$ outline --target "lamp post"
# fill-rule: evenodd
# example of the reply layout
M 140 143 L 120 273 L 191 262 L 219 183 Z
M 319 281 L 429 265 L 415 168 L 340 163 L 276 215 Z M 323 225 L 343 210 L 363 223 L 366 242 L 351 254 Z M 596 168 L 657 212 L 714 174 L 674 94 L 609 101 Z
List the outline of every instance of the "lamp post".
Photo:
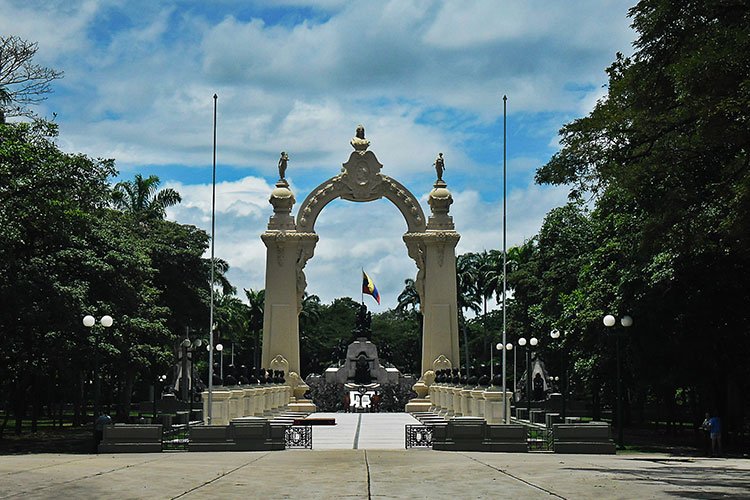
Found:
M 562 339 L 560 341 L 559 347 L 560 349 L 561 364 L 560 391 L 562 394 L 562 398 L 561 417 L 564 424 L 566 415 L 566 405 L 568 389 L 568 382 L 565 349 Z M 550 337 L 554 340 L 561 338 L 561 332 L 557 329 L 553 329 L 550 333 Z
M 222 386 L 224 385 L 223 363 L 223 345 L 219 342 L 216 346 L 216 351 L 220 352 L 219 353 L 220 363 L 220 378 Z
M 513 344 L 511 343 L 504 344 L 501 342 L 496 344 L 495 348 L 499 351 L 504 351 L 502 358 L 504 362 L 507 359 L 505 352 L 513 350 Z M 503 383 L 505 382 L 506 370 L 505 363 L 502 364 L 502 369 Z M 507 403 L 507 399 L 505 394 L 506 390 L 503 390 L 503 409 Z M 503 423 L 508 423 L 507 418 L 508 412 L 504 410 L 503 415 Z
M 188 332 L 186 329 L 186 336 L 180 344 L 181 350 L 181 380 L 180 378 L 181 396 L 183 401 L 190 401 L 190 390 L 194 387 L 193 378 L 193 358 L 193 351 L 202 346 L 203 341 L 199 338 L 195 339 L 191 341 L 188 336 Z
M 620 353 L 620 336 L 616 331 L 615 335 L 616 345 L 616 410 L 617 436 L 617 444 L 619 448 L 623 448 L 623 430 L 622 407 L 622 391 Z M 614 326 L 616 321 L 614 316 L 609 314 L 603 317 L 603 322 L 606 327 L 610 328 Z M 626 328 L 632 326 L 633 320 L 631 316 L 625 315 L 620 320 L 621 325 Z
M 167 378 L 166 374 L 163 374 L 159 376 L 158 375 L 154 389 L 153 402 L 153 418 L 155 419 L 157 415 L 157 392 L 161 398 L 161 392 L 164 384 Z
M 99 348 L 99 338 L 93 330 L 94 338 L 94 362 L 95 366 L 94 391 L 94 420 L 99 415 L 100 409 L 101 378 L 99 370 L 99 358 L 98 354 Z M 83 317 L 83 325 L 88 328 L 92 328 L 95 326 L 96 322 L 95 318 L 89 314 Z M 112 317 L 108 315 L 104 315 L 100 320 L 100 324 L 105 328 L 111 327 L 113 323 Z
M 532 377 L 531 356 L 531 347 L 535 347 L 538 343 L 538 339 L 534 337 L 531 337 L 528 342 L 528 348 L 526 338 L 522 337 L 518 341 L 519 346 L 525 347 L 527 368 L 526 379 L 526 390 L 527 412 L 527 417 L 530 422 L 531 416 L 530 417 L 531 406 Z

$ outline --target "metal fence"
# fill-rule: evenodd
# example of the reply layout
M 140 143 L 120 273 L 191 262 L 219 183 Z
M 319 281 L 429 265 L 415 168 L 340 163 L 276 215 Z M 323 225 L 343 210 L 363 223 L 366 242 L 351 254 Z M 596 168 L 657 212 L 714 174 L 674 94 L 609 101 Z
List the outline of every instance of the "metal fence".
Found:
M 553 430 L 545 427 L 527 426 L 527 440 L 529 451 L 548 451 L 553 450 L 554 441 Z
M 290 426 L 285 429 L 285 447 L 288 449 L 312 449 L 313 440 L 312 439 L 312 426 Z
M 414 424 L 407 424 L 405 427 L 405 449 L 420 447 L 431 448 L 433 441 L 433 429 L 431 426 L 427 426 Z
M 180 424 L 178 425 L 164 426 L 162 434 L 162 450 L 167 451 L 187 451 L 189 442 L 190 426 L 187 424 Z

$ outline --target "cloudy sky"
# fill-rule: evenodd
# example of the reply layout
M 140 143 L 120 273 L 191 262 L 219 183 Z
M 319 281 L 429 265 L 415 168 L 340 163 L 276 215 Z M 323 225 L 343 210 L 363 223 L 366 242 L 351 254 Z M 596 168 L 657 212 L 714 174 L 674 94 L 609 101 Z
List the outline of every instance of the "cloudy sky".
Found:
M 36 62 L 64 71 L 66 77 L 54 84 L 55 93 L 36 111 L 60 123 L 59 145 L 67 151 L 115 159 L 122 179 L 155 174 L 183 195 L 183 204 L 169 211 L 169 218 L 210 230 L 213 93 L 218 95 L 217 210 L 216 254 L 231 264 L 230 279 L 239 289 L 264 287 L 265 248 L 259 237 L 272 212 L 268 197 L 276 180 L 279 151 L 290 153 L 288 177 L 299 204 L 313 188 L 338 172 L 352 150 L 348 142 L 361 122 L 385 173 L 404 183 L 424 204 L 435 177 L 432 162 L 439 151 L 445 153 L 446 178 L 455 200 L 451 211 L 461 238 L 457 253 L 502 247 L 502 95 L 508 95 L 508 244 L 517 244 L 536 234 L 546 211 L 565 202 L 567 189 L 534 186 L 533 174 L 557 150 L 557 132 L 564 123 L 586 114 L 604 93 L 605 69 L 619 51 L 630 55 L 634 36 L 626 14 L 634 0 L 435 1 L 431 0 L 353 1 L 329 0 L 203 1 L 105 0 L 0 0 L 0 32 L 40 43 Z M 400 239 L 407 226 L 397 209 L 385 200 L 361 204 L 337 200 L 325 208 L 315 225 L 321 240 L 306 269 L 309 291 L 327 302 L 339 296 L 359 297 L 360 267 L 368 271 L 382 294 L 382 307 L 369 302 L 375 312 L 393 306 L 406 278 L 414 277 L 416 269 Z

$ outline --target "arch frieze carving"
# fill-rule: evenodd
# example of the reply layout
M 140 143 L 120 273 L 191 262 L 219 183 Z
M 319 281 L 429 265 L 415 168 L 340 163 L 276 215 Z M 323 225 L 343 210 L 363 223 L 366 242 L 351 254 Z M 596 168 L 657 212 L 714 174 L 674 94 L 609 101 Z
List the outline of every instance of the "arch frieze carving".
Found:
M 335 199 L 340 198 L 350 201 L 365 202 L 376 200 L 384 197 L 388 199 L 399 209 L 406 221 L 409 232 L 425 231 L 426 219 L 419 202 L 410 191 L 396 180 L 380 172 L 382 166 L 371 151 L 356 151 L 351 153 L 349 160 L 343 164 L 341 173 L 325 181 L 312 191 L 300 206 L 297 218 L 297 231 L 314 232 L 314 226 L 319 214 L 326 205 Z

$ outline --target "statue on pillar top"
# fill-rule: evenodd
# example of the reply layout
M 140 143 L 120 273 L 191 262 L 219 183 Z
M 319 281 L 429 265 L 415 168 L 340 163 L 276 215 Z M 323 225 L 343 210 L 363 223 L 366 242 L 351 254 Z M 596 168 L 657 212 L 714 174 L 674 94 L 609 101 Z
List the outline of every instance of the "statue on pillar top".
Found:
M 437 176 L 437 182 L 443 182 L 442 178 L 445 168 L 443 156 L 443 153 L 439 153 L 433 165 L 434 165 L 436 170 Z
M 356 127 L 355 137 L 351 139 L 350 143 L 355 150 L 362 155 L 366 151 L 370 144 L 369 140 L 365 140 L 365 131 L 364 126 L 361 124 Z
M 280 158 L 278 163 L 279 177 L 279 181 L 286 181 L 285 176 L 289 159 L 288 153 L 284 152 L 283 150 L 280 154 Z

